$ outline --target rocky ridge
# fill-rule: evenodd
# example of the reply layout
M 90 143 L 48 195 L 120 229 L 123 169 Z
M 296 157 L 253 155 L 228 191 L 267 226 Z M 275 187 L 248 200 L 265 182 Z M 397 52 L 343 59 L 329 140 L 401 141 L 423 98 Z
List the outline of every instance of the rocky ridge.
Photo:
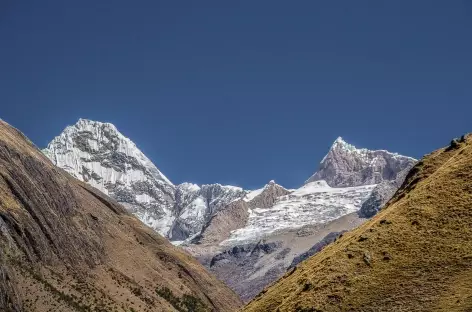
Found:
M 360 216 L 364 218 L 368 218 L 372 217 L 380 211 L 394 195 L 396 191 L 400 188 L 404 181 L 407 175 L 416 162 L 414 163 L 410 163 L 407 167 L 397 174 L 397 177 L 393 181 L 387 180 L 383 181 L 380 183 L 373 189 L 371 194 L 363 204 L 359 211 Z

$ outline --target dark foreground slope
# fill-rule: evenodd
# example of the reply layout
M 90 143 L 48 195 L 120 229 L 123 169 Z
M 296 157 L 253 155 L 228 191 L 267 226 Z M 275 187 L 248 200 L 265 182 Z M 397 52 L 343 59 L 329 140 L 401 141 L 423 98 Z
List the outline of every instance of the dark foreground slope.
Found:
M 235 311 L 241 303 L 234 293 L 211 275 L 193 258 L 172 246 L 168 242 L 125 211 L 123 207 L 93 188 L 72 178 L 62 170 L 57 168 L 19 132 L 0 120 L 0 311 L 186 311 Z
M 454 142 L 451 146 L 428 155 L 413 168 L 400 189 L 384 210 L 357 229 L 347 233 L 340 239 L 287 274 L 246 306 L 245 311 L 440 311 L 472 311 L 472 138 L 470 134 L 465 140 Z

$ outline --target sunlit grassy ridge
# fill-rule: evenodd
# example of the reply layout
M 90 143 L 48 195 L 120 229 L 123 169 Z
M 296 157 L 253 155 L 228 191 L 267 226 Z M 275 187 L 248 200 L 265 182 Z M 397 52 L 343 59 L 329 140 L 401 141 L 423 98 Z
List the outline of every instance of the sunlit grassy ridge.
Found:
M 244 311 L 428 311 L 472 311 L 472 139 L 470 135 L 445 148 L 425 156 L 409 174 L 404 184 L 384 210 L 375 217 L 355 230 L 348 233 L 318 254 L 303 263 L 294 271 L 288 273 L 249 304 Z

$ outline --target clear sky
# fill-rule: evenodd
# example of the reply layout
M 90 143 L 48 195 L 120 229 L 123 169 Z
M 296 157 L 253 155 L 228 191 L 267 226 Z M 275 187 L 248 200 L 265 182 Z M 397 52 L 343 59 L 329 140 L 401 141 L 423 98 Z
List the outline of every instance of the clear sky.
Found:
M 451 138 L 472 130 L 472 1 L 378 1 L 275 1 L 157 1 L 114 0 L 110 1 L 31 1 L 1 0 L 0 8 L 0 117 L 19 128 L 42 148 L 67 125 L 75 123 L 80 117 L 113 123 L 137 144 L 173 182 L 228 183 L 250 188 L 259 187 L 272 179 L 288 187 L 298 186 L 313 173 L 332 142 L 339 136 L 360 147 L 380 148 L 418 157 L 448 143 Z

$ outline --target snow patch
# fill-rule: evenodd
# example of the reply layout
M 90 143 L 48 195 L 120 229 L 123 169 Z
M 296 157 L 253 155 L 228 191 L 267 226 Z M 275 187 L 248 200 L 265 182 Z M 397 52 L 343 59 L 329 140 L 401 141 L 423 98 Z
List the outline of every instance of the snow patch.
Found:
M 370 185 L 357 187 L 337 188 L 331 188 L 323 181 L 317 181 L 305 185 L 291 193 L 278 198 L 274 206 L 270 208 L 255 208 L 249 210 L 249 214 L 248 221 L 245 227 L 236 230 L 232 232 L 230 238 L 220 244 L 228 246 L 256 241 L 280 230 L 299 228 L 306 225 L 322 224 L 359 210 L 363 203 L 371 193 L 375 185 Z

